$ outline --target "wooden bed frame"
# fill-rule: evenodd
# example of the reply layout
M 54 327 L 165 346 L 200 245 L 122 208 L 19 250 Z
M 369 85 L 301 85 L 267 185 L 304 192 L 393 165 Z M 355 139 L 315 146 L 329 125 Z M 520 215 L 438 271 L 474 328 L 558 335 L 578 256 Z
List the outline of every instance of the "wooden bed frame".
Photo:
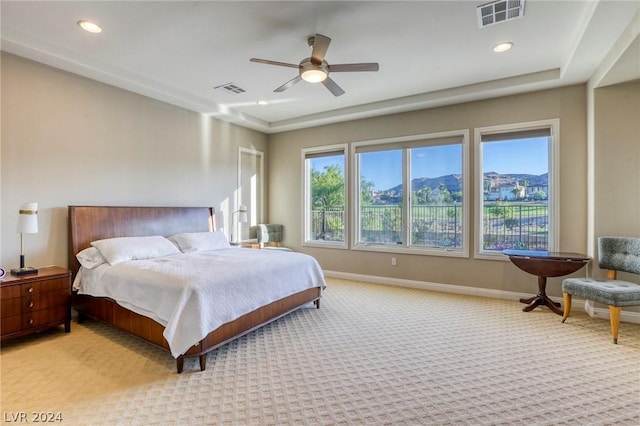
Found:
M 78 252 L 90 246 L 91 241 L 113 237 L 160 235 L 167 237 L 177 233 L 211 231 L 215 229 L 214 209 L 206 207 L 121 207 L 99 206 L 69 206 L 69 266 L 74 277 L 80 266 L 76 256 Z M 200 370 L 205 370 L 207 353 L 231 341 L 287 314 L 310 302 L 314 302 L 317 308 L 320 308 L 321 288 L 310 288 L 257 309 L 235 320 L 225 324 L 213 331 L 176 360 L 177 372 L 182 373 L 185 358 L 199 357 Z M 169 347 L 163 335 L 164 326 L 147 317 L 138 314 L 118 305 L 113 299 L 80 295 L 74 292 L 72 298 L 73 307 L 78 313 L 79 322 L 88 317 L 98 320 L 125 331 L 169 352 Z

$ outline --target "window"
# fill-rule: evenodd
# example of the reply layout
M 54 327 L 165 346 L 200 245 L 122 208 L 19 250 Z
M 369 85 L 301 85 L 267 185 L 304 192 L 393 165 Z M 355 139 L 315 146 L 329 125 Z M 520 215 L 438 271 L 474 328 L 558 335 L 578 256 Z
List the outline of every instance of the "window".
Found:
M 556 183 L 557 157 L 558 119 L 538 122 L 480 128 L 475 130 L 477 186 L 476 190 L 478 243 L 476 250 L 478 257 L 495 255 L 506 249 L 511 249 L 553 251 L 557 247 L 558 187 Z
M 346 145 L 335 145 L 316 149 L 303 149 L 305 190 L 304 201 L 304 245 L 330 246 L 342 248 L 346 248 L 346 205 L 347 195 L 346 178 L 347 174 L 346 161 Z
M 422 135 L 371 142 L 361 142 L 353 144 L 355 203 L 354 247 L 364 250 L 422 252 L 457 256 L 468 255 L 465 234 L 466 212 L 465 203 L 468 131 L 456 131 L 437 134 Z

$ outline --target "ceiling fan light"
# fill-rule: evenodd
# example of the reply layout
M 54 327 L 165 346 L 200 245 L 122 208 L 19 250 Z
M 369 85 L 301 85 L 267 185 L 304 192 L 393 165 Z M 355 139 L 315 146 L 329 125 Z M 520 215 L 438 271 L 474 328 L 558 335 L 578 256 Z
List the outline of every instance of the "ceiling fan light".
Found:
M 309 69 L 301 72 L 301 78 L 306 81 L 312 83 L 316 83 L 324 81 L 327 77 L 327 73 L 320 69 Z

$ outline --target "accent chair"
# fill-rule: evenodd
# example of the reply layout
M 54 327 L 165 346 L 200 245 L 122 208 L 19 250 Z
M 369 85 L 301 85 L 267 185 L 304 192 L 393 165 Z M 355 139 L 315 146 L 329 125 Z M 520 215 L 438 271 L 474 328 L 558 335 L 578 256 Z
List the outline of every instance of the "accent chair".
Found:
M 614 344 L 617 344 L 621 307 L 640 305 L 640 285 L 632 282 L 617 279 L 617 272 L 621 271 L 640 275 L 640 238 L 620 237 L 599 237 L 598 242 L 598 251 L 599 267 L 607 270 L 606 279 L 580 278 L 566 278 L 562 283 L 564 306 L 563 324 L 569 316 L 571 308 L 571 299 L 573 295 L 608 305 L 610 318 L 611 332 Z
M 280 245 L 283 238 L 283 225 L 279 224 L 257 224 L 251 231 L 251 235 L 255 230 L 255 235 L 258 243 L 261 249 L 266 249 L 286 251 L 291 251 L 291 249 L 284 247 Z

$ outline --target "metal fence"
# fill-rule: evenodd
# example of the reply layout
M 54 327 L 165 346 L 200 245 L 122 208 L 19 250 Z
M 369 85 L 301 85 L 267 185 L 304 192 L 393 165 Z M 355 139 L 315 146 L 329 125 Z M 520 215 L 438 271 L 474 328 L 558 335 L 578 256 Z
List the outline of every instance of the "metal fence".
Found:
M 490 204 L 485 204 L 483 223 L 484 249 L 491 250 L 517 249 L 528 250 L 548 250 L 548 205 L 532 203 L 500 203 Z
M 311 215 L 311 229 L 312 235 L 314 240 L 337 241 L 344 241 L 344 232 L 345 214 L 344 209 L 324 209 L 322 210 L 312 210 Z
M 511 248 L 531 250 L 546 250 L 548 246 L 548 205 L 537 204 L 515 203 L 491 204 L 486 203 L 484 207 L 483 223 L 484 249 L 491 250 L 501 250 Z M 462 248 L 463 216 L 463 207 L 457 203 L 448 205 L 422 205 L 412 207 L 411 245 L 427 247 Z M 403 210 L 401 205 L 374 205 L 361 207 L 360 224 L 360 242 L 367 244 L 403 244 L 402 220 Z M 345 214 L 343 209 L 312 210 L 312 236 L 317 240 L 344 241 L 344 232 Z

